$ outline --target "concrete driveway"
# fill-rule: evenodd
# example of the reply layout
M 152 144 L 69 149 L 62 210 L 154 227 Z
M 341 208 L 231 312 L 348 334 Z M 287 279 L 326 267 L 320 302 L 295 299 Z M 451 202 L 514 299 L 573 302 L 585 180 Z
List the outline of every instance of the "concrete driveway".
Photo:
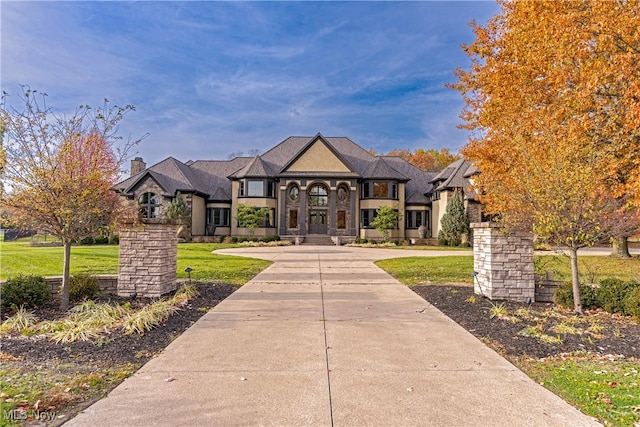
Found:
M 407 426 L 588 426 L 599 425 L 532 380 L 447 317 L 372 263 L 376 259 L 404 256 L 458 255 L 462 252 L 435 252 L 299 246 L 278 248 L 226 249 L 215 253 L 240 255 L 272 260 L 273 264 L 213 309 L 174 342 L 106 397 L 66 424 L 72 426 Z

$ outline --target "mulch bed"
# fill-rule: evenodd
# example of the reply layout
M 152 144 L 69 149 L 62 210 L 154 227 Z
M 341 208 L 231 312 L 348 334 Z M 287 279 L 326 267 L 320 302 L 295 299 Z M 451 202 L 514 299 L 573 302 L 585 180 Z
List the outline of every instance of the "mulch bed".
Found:
M 114 365 L 127 364 L 142 365 L 163 349 L 202 316 L 206 313 L 207 309 L 214 307 L 237 289 L 236 285 L 224 284 L 198 283 L 197 286 L 200 294 L 168 319 L 161 327 L 156 327 L 142 335 L 134 334 L 128 335 L 121 331 L 116 331 L 97 342 L 76 342 L 68 344 L 58 344 L 45 338 L 32 338 L 20 336 L 3 337 L 1 341 L 2 352 L 18 357 L 29 363 L 48 362 L 54 360 L 74 361 L 74 363 L 87 363 L 103 365 Z M 42 319 L 55 319 L 64 315 L 55 306 L 50 305 L 34 312 Z M 150 302 L 150 299 L 143 298 L 131 301 L 132 307 L 138 307 Z M 128 298 L 112 297 L 104 297 L 101 302 L 108 300 L 121 303 L 128 302 Z
M 640 359 L 640 325 L 627 318 L 598 311 L 587 311 L 584 317 L 577 318 L 568 310 L 559 310 L 551 304 L 533 303 L 524 317 L 518 310 L 527 308 L 526 304 L 504 303 L 508 313 L 508 318 L 491 318 L 491 309 L 495 303 L 475 295 L 475 303 L 468 302 L 467 298 L 473 296 L 473 288 L 469 286 L 430 285 L 412 287 L 415 292 L 463 327 L 509 359 L 524 357 L 542 358 L 568 352 L 589 351 L 605 355 L 611 354 Z M 236 290 L 237 286 L 226 284 L 201 283 L 197 285 L 200 295 L 192 300 L 163 324 L 142 335 L 127 335 L 117 330 L 98 342 L 77 342 L 69 344 L 57 344 L 44 337 L 37 338 L 14 335 L 0 339 L 2 357 L 6 360 L 15 357 L 9 364 L 18 366 L 26 372 L 41 371 L 55 373 L 61 371 L 77 375 L 104 370 L 137 369 L 160 352 L 211 308 L 215 306 Z M 55 412 L 59 415 L 53 425 L 58 425 L 108 392 L 113 385 L 102 390 L 88 392 L 65 405 L 55 407 Z M 523 335 L 522 331 L 535 325 L 547 334 L 563 339 L 561 344 L 548 344 L 537 338 Z M 64 315 L 52 305 L 35 312 L 42 319 L 54 319 Z M 554 326 L 563 323 L 570 323 L 581 330 L 581 334 L 561 334 L 553 332 Z M 150 303 L 149 299 L 139 299 L 129 302 L 135 307 Z M 128 302 L 127 298 L 109 297 L 112 302 Z M 598 325 L 597 332 L 589 331 L 588 327 L 594 324 Z
M 527 308 L 526 303 L 504 302 L 509 316 L 505 318 L 491 317 L 491 308 L 499 303 L 477 296 L 475 304 L 466 301 L 473 293 L 472 286 L 439 285 L 412 286 L 415 292 L 474 335 L 488 342 L 508 356 L 526 356 L 541 358 L 563 353 L 583 350 L 607 354 L 617 354 L 640 359 L 640 325 L 627 317 L 609 314 L 600 310 L 587 310 L 584 317 L 576 318 L 570 310 L 564 310 L 549 303 L 534 303 L 529 306 L 530 316 L 516 316 L 517 310 Z M 196 321 L 210 308 L 218 304 L 238 288 L 233 285 L 226 284 L 198 283 L 199 294 L 163 324 L 142 335 L 133 334 L 127 335 L 120 331 L 116 331 L 97 342 L 77 342 L 69 344 L 57 344 L 45 338 L 32 338 L 20 336 L 2 337 L 2 352 L 18 357 L 27 362 L 35 363 L 56 360 L 72 360 L 76 363 L 91 363 L 112 365 L 125 364 L 141 365 L 147 362 Z M 562 340 L 562 344 L 546 343 L 533 336 L 527 336 L 522 332 L 527 328 L 536 326 L 542 329 L 544 333 Z M 37 315 L 43 319 L 51 319 L 63 315 L 55 307 L 51 306 L 36 311 Z M 566 334 L 554 332 L 554 327 L 562 323 L 569 323 L 581 330 L 582 334 Z M 133 306 L 147 304 L 149 300 L 139 299 L 132 302 Z M 600 327 L 595 331 L 589 331 L 589 326 L 595 323 Z M 125 298 L 110 297 L 112 301 L 127 302 Z
M 517 315 L 518 309 L 524 309 L 528 307 L 525 303 L 504 302 L 508 314 L 506 318 L 491 317 L 491 308 L 501 302 L 494 302 L 473 294 L 472 286 L 427 285 L 412 287 L 413 291 L 422 297 L 475 336 L 490 344 L 495 349 L 507 356 L 526 356 L 534 358 L 541 358 L 569 352 L 588 351 L 603 354 L 623 355 L 627 358 L 640 358 L 640 324 L 627 317 L 610 314 L 600 310 L 585 310 L 585 316 L 577 317 L 570 310 L 565 310 L 550 303 L 533 303 L 529 308 L 529 316 Z M 547 343 L 538 338 L 526 335 L 525 330 L 537 327 L 549 336 L 562 339 L 562 343 Z M 581 330 L 580 334 L 558 333 L 554 328 L 561 324 L 570 324 Z M 471 295 L 475 296 L 475 304 L 466 301 Z M 588 327 L 595 324 L 595 328 Z

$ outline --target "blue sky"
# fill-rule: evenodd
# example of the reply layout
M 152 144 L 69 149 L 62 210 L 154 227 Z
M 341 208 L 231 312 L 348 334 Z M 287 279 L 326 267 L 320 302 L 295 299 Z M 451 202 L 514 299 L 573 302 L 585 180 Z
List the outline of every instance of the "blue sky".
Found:
M 448 148 L 455 152 L 466 142 L 467 132 L 456 129 L 463 104 L 459 93 L 444 87 L 445 83 L 454 81 L 453 70 L 458 66 L 466 68 L 470 62 L 459 46 L 473 41 L 473 34 L 467 23 L 473 19 L 483 24 L 499 10 L 495 2 L 206 2 L 0 2 L 1 24 L 1 89 L 16 95 L 21 83 L 48 94 L 49 105 L 60 111 L 82 104 L 99 105 L 104 97 L 117 105 L 132 104 L 137 108 L 121 124 L 121 134 L 137 137 L 150 133 L 136 150 L 150 165 L 170 155 L 184 161 L 192 159 L 225 159 L 232 153 L 266 150 L 291 135 L 347 136 L 364 147 L 384 153 L 396 148 Z

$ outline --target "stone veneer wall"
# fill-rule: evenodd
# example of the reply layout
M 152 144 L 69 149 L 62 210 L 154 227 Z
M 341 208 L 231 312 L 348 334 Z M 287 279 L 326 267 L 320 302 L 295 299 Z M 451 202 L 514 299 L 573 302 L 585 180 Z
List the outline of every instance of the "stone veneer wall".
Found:
M 128 226 L 119 229 L 119 247 L 118 296 L 129 296 L 136 292 L 139 296 L 150 297 L 157 297 L 176 289 L 177 247 L 178 240 L 177 235 L 178 226 L 175 222 L 164 220 L 147 220 L 143 223 Z
M 483 295 L 492 300 L 505 300 L 525 302 L 529 299 L 535 301 L 534 267 L 533 258 L 533 237 L 530 233 L 522 232 L 503 233 L 499 224 L 485 222 L 470 224 L 473 231 L 474 270 L 477 274 L 474 280 L 474 290 L 476 294 Z

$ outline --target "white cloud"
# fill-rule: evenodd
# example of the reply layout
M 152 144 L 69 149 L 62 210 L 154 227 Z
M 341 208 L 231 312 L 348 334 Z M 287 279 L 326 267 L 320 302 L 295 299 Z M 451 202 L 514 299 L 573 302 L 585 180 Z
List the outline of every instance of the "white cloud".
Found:
M 15 92 L 20 82 L 49 93 L 51 104 L 62 108 L 109 99 L 115 104 L 132 103 L 138 108 L 120 126 L 125 135 L 151 134 L 138 149 L 149 163 L 171 155 L 181 159 L 226 158 L 227 153 L 255 149 L 266 150 L 289 135 L 316 134 L 348 136 L 362 145 L 386 152 L 394 148 L 444 147 L 456 148 L 464 143 L 465 134 L 455 128 L 462 103 L 457 93 L 443 88 L 444 82 L 453 80 L 452 70 L 466 60 L 458 45 L 472 35 L 466 24 L 472 17 L 482 21 L 498 7 L 490 3 L 405 2 L 399 3 L 310 2 L 2 2 L 2 89 Z

